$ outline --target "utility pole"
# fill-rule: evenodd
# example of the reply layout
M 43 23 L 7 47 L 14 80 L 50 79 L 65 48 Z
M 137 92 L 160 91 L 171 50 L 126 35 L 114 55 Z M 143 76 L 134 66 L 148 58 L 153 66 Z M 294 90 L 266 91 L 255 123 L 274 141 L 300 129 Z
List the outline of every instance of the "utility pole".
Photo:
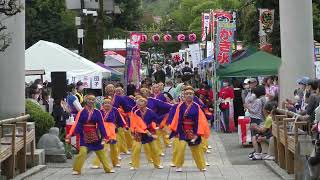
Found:
M 207 34 L 208 28 L 209 27 L 205 27 L 205 32 L 206 36 L 205 41 L 205 46 L 204 59 L 208 58 L 207 57 L 207 49 L 208 41 L 207 43 L 208 38 L 207 40 L 208 36 L 208 32 Z
M 83 11 L 85 8 L 84 0 L 80 0 L 81 4 L 80 12 L 81 22 L 80 29 L 82 29 L 82 34 L 84 34 L 84 16 L 85 18 Z M 85 36 L 79 38 L 79 54 L 83 57 L 85 56 L 84 49 L 84 37 Z

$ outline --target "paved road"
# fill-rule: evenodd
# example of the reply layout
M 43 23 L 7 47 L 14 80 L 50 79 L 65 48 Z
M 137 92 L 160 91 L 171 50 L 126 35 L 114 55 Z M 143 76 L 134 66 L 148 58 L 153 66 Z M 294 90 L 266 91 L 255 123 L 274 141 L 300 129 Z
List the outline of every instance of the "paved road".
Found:
M 277 180 L 281 179 L 262 164 L 248 165 L 232 165 L 228 158 L 226 150 L 218 134 L 213 133 L 210 143 L 213 147 L 212 152 L 206 157 L 211 164 L 211 166 L 207 167 L 207 172 L 200 172 L 196 169 L 189 150 L 187 148 L 185 165 L 183 169 L 184 171 L 180 173 L 175 172 L 175 168 L 169 168 L 171 156 L 171 149 L 167 149 L 166 155 L 163 159 L 163 164 L 165 168 L 161 170 L 155 169 L 152 168 L 151 164 L 148 164 L 143 155 L 141 167 L 138 171 L 130 171 L 129 167 L 130 156 L 122 156 L 122 168 L 116 169 L 116 173 L 112 174 L 104 174 L 102 169 L 94 170 L 89 168 L 92 155 L 89 156 L 89 160 L 85 165 L 82 176 L 72 176 L 71 162 L 63 164 L 49 164 L 47 169 L 31 177 L 27 178 L 29 180 L 38 180 L 42 179 L 51 180 L 73 179 L 88 180 L 158 180 L 234 180 Z
M 232 165 L 251 165 L 262 164 L 265 162 L 261 161 L 252 161 L 248 159 L 248 154 L 252 152 L 253 150 L 252 146 L 243 147 L 239 144 L 238 137 L 238 133 L 226 134 L 221 133 L 219 136 L 226 150 L 227 155 Z

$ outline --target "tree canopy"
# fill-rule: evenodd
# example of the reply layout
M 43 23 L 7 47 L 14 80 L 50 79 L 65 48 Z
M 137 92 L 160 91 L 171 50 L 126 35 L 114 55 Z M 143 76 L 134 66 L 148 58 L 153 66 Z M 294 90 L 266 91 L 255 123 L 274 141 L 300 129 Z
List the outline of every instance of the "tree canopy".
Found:
M 77 40 L 77 28 L 75 25 L 75 17 L 80 16 L 79 12 L 67 10 L 65 6 L 65 0 L 34 0 L 30 1 L 26 1 L 26 46 L 27 48 L 31 46 L 39 40 L 45 40 L 63 45 L 65 47 L 71 49 L 78 49 Z M 85 34 L 85 50 L 84 56 L 93 61 L 97 61 L 101 59 L 103 55 L 102 47 L 103 43 L 103 39 L 112 38 L 127 38 L 128 34 L 127 31 L 138 30 L 141 28 L 141 22 L 140 20 L 142 16 L 141 0 L 115 0 L 115 3 L 120 6 L 121 14 L 107 14 L 98 9 L 98 17 L 96 18 L 89 16 L 83 18 Z

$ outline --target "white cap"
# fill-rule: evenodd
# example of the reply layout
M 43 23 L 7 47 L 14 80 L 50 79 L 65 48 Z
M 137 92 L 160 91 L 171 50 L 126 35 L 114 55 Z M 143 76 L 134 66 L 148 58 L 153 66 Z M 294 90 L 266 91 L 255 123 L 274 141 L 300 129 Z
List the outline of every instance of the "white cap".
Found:
M 244 82 L 244 84 L 248 84 L 250 80 L 251 79 L 245 79 Z

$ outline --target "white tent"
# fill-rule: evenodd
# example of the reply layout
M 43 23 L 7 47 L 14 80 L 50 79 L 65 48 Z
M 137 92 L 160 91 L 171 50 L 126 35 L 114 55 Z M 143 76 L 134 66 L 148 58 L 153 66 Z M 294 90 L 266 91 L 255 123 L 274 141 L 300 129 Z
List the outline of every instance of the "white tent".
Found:
M 45 70 L 44 80 L 51 80 L 51 72 L 59 71 L 63 71 L 67 72 L 67 79 L 71 82 L 77 82 L 78 80 L 85 81 L 92 81 L 89 79 L 98 79 L 95 77 L 99 76 L 100 78 L 104 77 L 108 77 L 112 74 L 110 71 L 84 58 L 61 46 L 57 44 L 41 40 L 26 50 L 25 57 L 26 70 L 34 70 L 41 69 Z M 27 77 L 25 81 L 29 81 L 33 80 L 32 77 Z

